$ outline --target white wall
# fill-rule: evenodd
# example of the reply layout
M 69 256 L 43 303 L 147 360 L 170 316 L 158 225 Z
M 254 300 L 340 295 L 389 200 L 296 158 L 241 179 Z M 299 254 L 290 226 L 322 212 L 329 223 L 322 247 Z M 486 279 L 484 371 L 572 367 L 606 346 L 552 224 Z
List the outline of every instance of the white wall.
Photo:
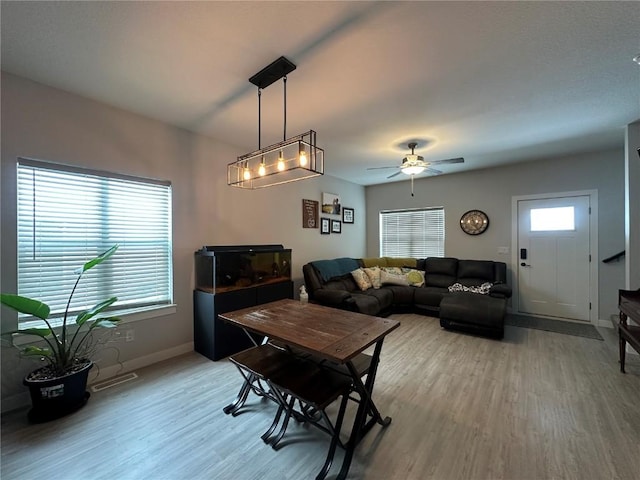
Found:
M 599 305 L 599 318 L 608 322 L 611 314 L 617 313 L 617 290 L 624 287 L 624 261 L 604 264 L 601 260 L 625 249 L 624 194 L 624 151 L 622 147 L 616 150 L 518 164 L 510 166 L 420 179 L 415 182 L 415 197 L 410 196 L 409 181 L 366 187 L 367 221 L 367 256 L 379 255 L 378 218 L 379 210 L 440 206 L 445 207 L 445 254 L 451 257 L 502 261 L 507 263 L 510 277 L 513 271 L 511 256 L 496 253 L 499 246 L 508 246 L 511 253 L 512 220 L 511 215 L 512 196 L 597 189 L 599 205 L 598 229 Z M 485 211 L 490 219 L 490 227 L 480 236 L 468 236 L 459 228 L 459 219 L 464 212 L 476 208 Z
M 2 151 L 0 194 L 1 264 L 0 291 L 16 292 L 16 159 L 21 156 L 64 163 L 132 175 L 170 180 L 173 186 L 173 253 L 175 314 L 138 321 L 118 328 L 135 330 L 135 341 L 115 344 L 119 351 L 104 350 L 98 362 L 103 372 L 115 372 L 116 359 L 130 367 L 137 367 L 192 349 L 193 333 L 192 315 L 193 253 L 203 245 L 277 243 L 293 249 L 292 273 L 297 288 L 302 282 L 301 266 L 310 260 L 343 256 L 363 257 L 365 248 L 364 207 L 364 187 L 327 176 L 257 191 L 242 191 L 226 186 L 226 165 L 245 152 L 239 148 L 3 72 L 1 81 Z M 318 229 L 302 229 L 302 198 L 321 201 L 321 192 L 339 193 L 343 205 L 355 208 L 356 224 L 343 226 L 341 235 L 321 236 Z M 35 366 L 31 361 L 17 359 L 15 348 L 2 347 L 2 411 L 27 400 L 20 379 Z M 14 313 L 2 308 L 3 332 L 13 317 Z M 326 155 L 327 163 L 332 161 L 330 150 Z

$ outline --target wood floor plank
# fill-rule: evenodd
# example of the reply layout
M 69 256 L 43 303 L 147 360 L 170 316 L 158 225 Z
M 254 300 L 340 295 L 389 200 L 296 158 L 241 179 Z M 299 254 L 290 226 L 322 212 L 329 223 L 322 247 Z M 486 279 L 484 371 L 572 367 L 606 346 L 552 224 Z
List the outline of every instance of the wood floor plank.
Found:
M 402 325 L 386 338 L 373 397 L 382 413 L 394 419 L 386 430 L 376 425 L 357 448 L 348 478 L 372 480 L 444 480 L 637 479 L 640 468 L 640 360 L 635 355 L 627 358 L 627 375 L 619 372 L 616 336 L 612 329 L 599 329 L 605 341 L 506 326 L 503 342 L 442 330 L 435 318 L 406 314 L 392 316 Z M 1 476 L 3 480 L 42 478 L 66 480 L 105 479 L 136 479 L 296 480 L 314 478 L 323 463 L 329 437 L 315 429 L 292 422 L 280 450 L 276 452 L 259 439 L 275 415 L 275 406 L 252 395 L 246 409 L 235 418 L 224 414 L 221 409 L 233 399 L 242 381 L 234 365 L 227 361 L 212 362 L 194 352 L 138 371 L 139 379 L 93 394 L 85 408 L 57 421 L 39 425 L 28 425 L 25 410 L 4 414 L 1 426 Z M 328 478 L 334 478 L 343 455 L 340 450 Z M 355 409 L 350 405 L 345 422 L 350 425 Z

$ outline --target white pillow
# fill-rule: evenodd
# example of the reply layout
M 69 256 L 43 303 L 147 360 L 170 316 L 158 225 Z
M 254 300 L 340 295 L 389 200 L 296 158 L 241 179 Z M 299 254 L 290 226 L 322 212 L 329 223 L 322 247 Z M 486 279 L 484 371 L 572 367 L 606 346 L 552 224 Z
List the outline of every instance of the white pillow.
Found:
M 374 289 L 379 289 L 381 286 L 381 269 L 377 266 L 373 267 L 369 267 L 363 269 L 367 275 Z
M 371 283 L 368 276 L 362 268 L 359 268 L 351 272 L 350 272 L 354 280 L 360 289 L 360 290 L 364 291 L 372 287 Z
M 395 285 L 408 286 L 409 284 L 406 275 L 402 274 L 398 274 L 390 273 L 382 269 L 380 276 L 381 284 L 384 285 Z

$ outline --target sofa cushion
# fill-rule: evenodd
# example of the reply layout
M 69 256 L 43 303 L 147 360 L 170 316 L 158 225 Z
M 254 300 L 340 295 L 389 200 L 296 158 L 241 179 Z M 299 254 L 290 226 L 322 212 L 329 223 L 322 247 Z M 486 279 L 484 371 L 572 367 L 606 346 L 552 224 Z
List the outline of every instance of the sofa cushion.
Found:
M 414 304 L 419 305 L 433 307 L 438 307 L 440 304 L 444 296 L 449 294 L 448 290 L 447 288 L 431 287 L 423 287 L 419 288 L 414 288 Z
M 417 260 L 414 258 L 400 258 L 384 257 L 386 260 L 386 266 L 391 267 L 406 267 L 415 268 L 417 264 Z
M 494 268 L 494 261 L 470 260 L 458 260 L 458 281 L 466 286 L 477 286 L 487 282 L 493 283 L 495 279 Z
M 351 272 L 351 274 L 355 282 L 361 291 L 364 291 L 370 288 L 372 288 L 372 284 L 366 272 L 361 268 L 359 268 Z
M 356 292 L 352 293 L 352 296 L 360 313 L 372 315 L 377 315 L 381 312 L 388 309 L 392 305 L 393 299 L 393 294 L 389 289 L 372 289 L 362 292 Z
M 359 291 L 359 289 L 350 273 L 349 273 L 340 277 L 335 277 L 331 280 L 325 283 L 323 288 L 333 290 L 345 290 L 349 292 Z
M 414 293 L 417 289 L 414 287 L 409 286 L 391 285 L 386 285 L 383 289 L 391 292 L 393 296 L 393 305 L 413 305 L 414 299 Z
M 455 258 L 450 258 L 428 257 L 425 262 L 425 285 L 428 286 L 446 288 L 457 281 L 458 260 Z
M 506 311 L 506 300 L 467 292 L 457 292 L 449 294 L 441 301 L 440 318 L 465 324 L 480 325 L 485 327 L 502 328 L 504 323 L 504 318 Z
M 367 267 L 375 267 L 373 266 L 383 267 L 387 266 L 386 259 L 386 257 L 371 257 L 369 258 L 362 258 L 361 260 L 362 266 Z

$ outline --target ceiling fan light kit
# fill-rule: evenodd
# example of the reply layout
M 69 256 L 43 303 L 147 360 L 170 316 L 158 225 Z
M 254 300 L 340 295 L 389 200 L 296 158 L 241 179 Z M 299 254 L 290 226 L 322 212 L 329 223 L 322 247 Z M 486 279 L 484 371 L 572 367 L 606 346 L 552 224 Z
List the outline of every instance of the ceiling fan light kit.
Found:
M 415 154 L 416 142 L 410 142 L 408 145 L 412 152 L 404 157 L 400 166 L 371 167 L 366 170 L 388 169 L 393 168 L 399 168 L 399 171 L 387 177 L 388 178 L 392 178 L 402 173 L 410 176 L 411 182 L 411 196 L 414 196 L 414 191 L 413 184 L 414 176 L 422 173 L 426 171 L 429 175 L 438 175 L 444 173 L 430 166 L 434 164 L 446 164 L 463 163 L 465 159 L 461 157 L 442 160 L 430 161 L 425 161 L 423 156 Z
M 254 75 L 248 80 L 258 88 L 258 150 L 239 156 L 236 161 L 229 164 L 227 168 L 228 185 L 239 188 L 248 189 L 255 189 L 284 184 L 318 176 L 324 174 L 324 150 L 317 146 L 316 132 L 312 130 L 290 138 L 286 139 L 286 75 L 296 69 L 295 65 L 283 56 Z M 283 141 L 261 148 L 261 91 L 276 81 L 283 78 L 284 99 Z

